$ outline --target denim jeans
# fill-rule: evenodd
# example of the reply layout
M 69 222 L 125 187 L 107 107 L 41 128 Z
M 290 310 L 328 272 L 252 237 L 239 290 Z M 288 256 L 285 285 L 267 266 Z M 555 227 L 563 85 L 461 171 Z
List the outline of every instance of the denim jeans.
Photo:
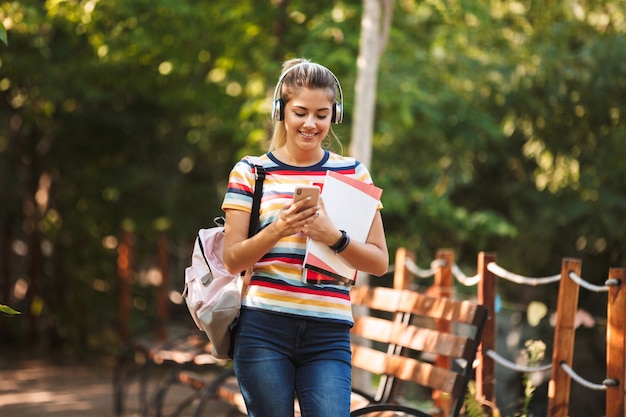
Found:
M 302 417 L 348 417 L 350 412 L 351 366 L 350 334 L 348 325 L 293 317 L 263 311 L 242 309 L 236 339 L 234 354 L 234 368 L 250 417 L 294 417 L 294 395 L 298 396 Z

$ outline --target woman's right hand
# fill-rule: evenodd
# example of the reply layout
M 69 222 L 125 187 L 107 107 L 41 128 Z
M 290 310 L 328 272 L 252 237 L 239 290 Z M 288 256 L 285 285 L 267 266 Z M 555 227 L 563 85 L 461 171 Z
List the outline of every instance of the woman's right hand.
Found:
M 286 204 L 279 212 L 275 220 L 272 224 L 275 231 L 280 237 L 280 238 L 290 236 L 302 232 L 305 226 L 309 223 L 313 222 L 317 217 L 319 208 L 318 206 L 306 207 L 310 204 L 308 198 L 294 203 Z
M 256 262 L 274 246 L 281 238 L 294 235 L 302 231 L 306 224 L 315 220 L 317 211 L 316 205 L 307 209 L 307 199 L 298 202 L 285 205 L 280 211 L 272 223 L 261 231 L 250 238 L 247 237 L 250 213 L 242 211 L 229 209 L 225 210 L 226 217 L 224 251 L 223 257 L 225 266 L 229 272 L 234 273 L 247 269 Z

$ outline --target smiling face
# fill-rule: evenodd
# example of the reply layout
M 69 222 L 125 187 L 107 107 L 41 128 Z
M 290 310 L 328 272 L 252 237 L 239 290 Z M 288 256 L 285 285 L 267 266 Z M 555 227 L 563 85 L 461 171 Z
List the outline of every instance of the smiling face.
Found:
M 313 151 L 317 151 L 321 149 L 321 143 L 328 133 L 331 123 L 334 96 L 332 91 L 325 89 L 310 89 L 305 87 L 301 87 L 296 90 L 290 100 L 286 103 L 285 107 L 284 120 L 287 138 L 286 145 L 292 152 Z

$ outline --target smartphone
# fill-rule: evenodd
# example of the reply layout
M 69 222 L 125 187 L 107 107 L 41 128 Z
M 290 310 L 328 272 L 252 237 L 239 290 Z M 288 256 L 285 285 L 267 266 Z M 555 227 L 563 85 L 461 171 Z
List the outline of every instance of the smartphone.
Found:
M 320 188 L 316 186 L 297 186 L 294 192 L 293 198 L 293 202 L 295 203 L 308 197 L 312 197 L 303 209 L 306 209 L 312 207 L 317 206 L 319 198 L 320 192 Z

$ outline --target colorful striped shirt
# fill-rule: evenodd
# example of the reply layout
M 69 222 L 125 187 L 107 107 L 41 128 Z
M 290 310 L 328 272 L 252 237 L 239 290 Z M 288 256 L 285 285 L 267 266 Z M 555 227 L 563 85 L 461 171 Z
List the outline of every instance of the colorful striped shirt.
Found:
M 305 254 L 306 238 L 302 232 L 279 240 L 275 246 L 254 265 L 252 277 L 242 304 L 243 308 L 251 308 L 316 319 L 353 324 L 349 292 L 349 287 L 337 285 L 311 285 L 302 282 L 303 263 Z M 371 184 L 372 180 L 368 169 L 354 158 L 344 157 L 325 150 L 325 156 L 318 164 L 307 167 L 295 167 L 280 162 L 271 152 L 256 158 L 257 163 L 262 163 L 266 172 L 261 202 L 259 225 L 260 230 L 272 223 L 276 218 L 281 208 L 292 201 L 294 190 L 297 185 L 318 185 L 322 187 L 328 170 L 335 171 L 361 181 Z M 252 203 L 255 179 L 253 158 L 245 157 L 234 166 L 229 176 L 228 188 L 221 209 L 232 209 L 250 212 Z

